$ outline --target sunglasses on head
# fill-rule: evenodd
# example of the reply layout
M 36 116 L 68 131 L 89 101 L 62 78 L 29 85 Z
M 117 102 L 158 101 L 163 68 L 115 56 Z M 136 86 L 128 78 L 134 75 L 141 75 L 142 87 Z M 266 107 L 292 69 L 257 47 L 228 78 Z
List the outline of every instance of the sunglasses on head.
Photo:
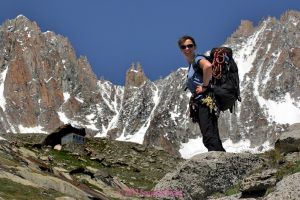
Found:
M 194 44 L 190 44 L 186 45 L 182 45 L 179 47 L 183 50 L 187 48 L 189 49 L 194 47 Z

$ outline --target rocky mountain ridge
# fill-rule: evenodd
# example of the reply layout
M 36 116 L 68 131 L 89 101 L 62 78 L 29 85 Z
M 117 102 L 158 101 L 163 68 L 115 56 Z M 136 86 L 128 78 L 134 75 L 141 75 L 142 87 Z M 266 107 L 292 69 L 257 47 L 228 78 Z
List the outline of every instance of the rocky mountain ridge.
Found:
M 186 68 L 181 68 L 162 79 L 152 82 L 145 75 L 140 64 L 133 64 L 127 72 L 125 86 L 117 86 L 105 80 L 98 80 L 86 58 L 84 57 L 77 58 L 74 50 L 67 39 L 52 32 L 42 33 L 37 24 L 23 16 L 19 16 L 15 19 L 6 21 L 0 28 L 0 115 L 1 119 L 0 126 L 1 133 L 25 133 L 32 132 L 49 133 L 61 125 L 69 123 L 77 127 L 85 127 L 89 136 L 105 137 L 117 140 L 130 141 L 146 145 L 162 148 L 173 154 L 189 157 L 202 149 L 191 148 L 191 143 L 196 141 L 201 145 L 201 136 L 198 126 L 192 123 L 187 116 L 189 93 L 184 92 L 186 75 Z M 258 151 L 268 149 L 289 125 L 300 121 L 300 99 L 299 88 L 300 68 L 299 64 L 300 52 L 299 38 L 300 22 L 300 14 L 296 11 L 288 11 L 278 20 L 271 17 L 264 19 L 256 28 L 250 21 L 242 21 L 241 26 L 228 39 L 224 45 L 233 48 L 234 57 L 239 67 L 241 86 L 242 103 L 237 105 L 236 114 L 223 113 L 219 121 L 219 127 L 224 146 L 228 148 L 237 147 L 234 151 L 239 151 L 239 144 L 245 150 Z

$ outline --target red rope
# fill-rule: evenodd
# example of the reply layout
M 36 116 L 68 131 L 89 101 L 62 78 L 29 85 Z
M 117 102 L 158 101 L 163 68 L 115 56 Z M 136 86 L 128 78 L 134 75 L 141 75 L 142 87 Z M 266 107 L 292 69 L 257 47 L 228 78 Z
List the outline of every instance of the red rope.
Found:
M 225 54 L 224 49 L 221 48 L 217 50 L 214 53 L 214 57 L 212 65 L 212 76 L 217 79 L 220 79 L 222 76 L 222 67 L 225 61 L 226 52 Z

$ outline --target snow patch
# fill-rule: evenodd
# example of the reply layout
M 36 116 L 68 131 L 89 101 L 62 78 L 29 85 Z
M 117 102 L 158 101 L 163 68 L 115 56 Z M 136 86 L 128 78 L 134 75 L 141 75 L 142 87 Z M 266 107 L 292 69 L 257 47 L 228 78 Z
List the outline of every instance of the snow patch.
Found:
M 86 115 L 86 119 L 88 119 L 90 121 L 94 121 L 96 116 L 94 113 L 90 113 L 92 114 Z
M 97 121 L 96 114 L 92 113 L 88 115 L 86 115 L 86 119 L 88 120 L 89 125 L 84 126 L 86 127 L 86 128 L 98 131 L 100 130 L 96 127 L 95 123 L 97 123 Z
M 144 125 L 145 126 L 142 126 L 138 132 L 133 134 L 134 135 L 128 134 L 126 134 L 126 137 L 124 131 L 121 136 L 115 140 L 121 141 L 132 142 L 136 143 L 141 144 L 143 143 L 145 134 L 148 128 L 148 127 Z
M 48 132 L 43 131 L 43 127 L 39 125 L 40 126 L 32 127 L 24 127 L 23 125 L 19 125 L 18 128 L 21 134 L 22 133 L 45 133 L 45 134 Z
M 84 100 L 80 98 L 76 97 L 75 98 L 76 100 L 81 103 L 84 103 Z
M 0 140 L 6 140 L 6 139 L 0 136 Z
M 134 69 L 132 69 L 129 71 L 136 73 L 138 73 L 138 71 Z
M 54 78 L 52 77 L 51 77 L 47 80 L 43 80 L 47 83 Z
M 171 116 L 171 119 L 174 121 L 176 121 L 176 118 L 180 117 L 180 113 L 179 112 L 177 113 L 173 112 L 169 112 Z
M 70 97 L 70 94 L 67 92 L 65 92 L 63 93 L 64 101 L 67 102 Z
M 64 114 L 66 113 L 61 112 L 57 112 L 58 115 L 60 120 L 61 121 L 65 124 L 66 124 L 70 123 L 71 119 L 70 121 L 69 118 Z
M 20 14 L 15 18 L 19 19 L 17 18 L 24 18 L 22 17 L 26 18 L 24 15 Z
M 173 112 L 171 111 L 169 112 L 171 116 L 171 118 L 175 123 L 176 119 L 176 118 L 180 117 L 180 111 L 178 111 L 178 104 L 177 106 L 176 104 Z
M 300 122 L 300 108 L 299 108 L 291 97 L 289 93 L 286 93 L 284 100 L 280 102 L 271 100 L 267 100 L 259 96 L 257 96 L 258 101 L 261 107 L 265 108 L 265 112 L 269 112 L 266 114 L 270 117 L 268 119 L 271 124 L 274 121 L 278 123 L 284 124 L 288 123 L 289 124 L 297 123 Z
M 0 75 L 0 106 L 4 112 L 5 110 L 6 104 L 6 100 L 4 96 L 4 84 L 8 68 L 8 66 Z
M 111 99 L 112 88 L 113 86 L 107 82 L 101 83 L 101 81 L 98 81 L 97 85 L 98 85 L 101 96 L 105 103 L 109 108 L 111 110 L 115 113 L 116 113 L 111 119 L 106 128 L 102 123 L 102 132 L 97 133 L 95 136 L 96 137 L 106 137 L 109 130 L 115 128 L 118 122 L 119 117 L 121 108 L 118 108 L 118 96 L 124 97 L 123 96 L 123 91 L 121 87 L 117 87 L 115 88 L 114 97 L 115 98 Z M 99 113 L 99 114 L 103 112 L 101 107 L 98 104 L 97 107 L 97 113 Z M 122 105 L 122 100 L 124 99 L 121 99 L 120 105 Z
M 238 153 L 244 152 L 257 153 L 266 151 L 272 149 L 272 148 L 269 141 L 264 142 L 261 146 L 253 147 L 251 147 L 251 141 L 247 139 L 244 139 L 236 143 L 232 143 L 234 142 L 230 139 L 227 139 L 227 140 L 223 142 L 223 146 L 227 152 Z M 258 149 L 261 148 L 261 150 Z
M 124 141 L 128 141 L 140 144 L 143 144 L 145 134 L 148 129 L 150 125 L 150 123 L 154 115 L 155 110 L 158 105 L 160 100 L 159 91 L 156 85 L 153 86 L 155 86 L 155 90 L 152 90 L 153 94 L 153 101 L 155 105 L 154 106 L 149 116 L 149 117 L 139 130 L 132 135 L 130 134 L 125 134 L 125 131 L 126 125 L 120 137 L 115 140 Z
M 275 58 L 272 58 L 272 64 L 271 62 L 270 66 L 265 74 L 265 76 L 266 76 L 262 82 L 263 86 L 264 85 L 270 80 L 270 74 L 278 60 L 281 53 L 281 51 L 277 52 L 277 54 L 273 53 L 272 52 L 272 56 Z
M 238 153 L 246 152 L 257 153 L 261 152 L 266 151 L 272 148 L 269 142 L 267 141 L 264 143 L 259 147 L 254 147 L 256 148 L 251 147 L 251 143 L 250 140 L 244 139 L 236 143 L 233 143 L 231 139 L 227 139 L 227 140 L 223 142 L 223 146 L 227 152 Z M 202 137 L 198 137 L 195 139 L 191 139 L 186 143 L 182 143 L 179 151 L 183 159 L 188 159 L 194 156 L 194 155 L 202 153 L 207 152 L 207 150 L 202 141 Z M 262 148 L 260 151 L 257 149 Z
M 61 112 L 57 112 L 58 115 L 61 122 L 63 122 L 65 124 L 70 124 L 74 127 L 84 127 L 89 129 L 98 131 L 99 129 L 93 124 L 83 125 L 79 122 L 74 120 L 69 119 L 66 115 L 65 113 Z
M 188 139 L 190 140 L 186 143 L 182 143 L 179 151 L 183 159 L 188 159 L 197 154 L 207 152 L 207 150 L 202 141 L 202 137 L 198 137 L 194 139 Z
M 255 44 L 258 42 L 260 33 L 263 32 L 266 27 L 266 22 L 259 31 L 258 31 L 252 36 L 248 39 L 243 46 L 243 48 L 238 51 L 234 58 L 236 62 L 239 67 L 239 76 L 240 80 L 243 80 L 245 75 L 246 74 L 252 69 L 253 65 L 253 61 L 255 60 L 258 49 L 259 48 L 253 49 L 257 46 Z

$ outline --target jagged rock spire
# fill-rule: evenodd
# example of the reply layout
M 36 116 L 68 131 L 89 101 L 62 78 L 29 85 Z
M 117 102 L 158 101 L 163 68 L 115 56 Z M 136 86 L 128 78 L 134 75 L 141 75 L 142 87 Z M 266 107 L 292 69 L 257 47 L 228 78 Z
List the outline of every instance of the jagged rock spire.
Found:
M 133 62 L 128 70 L 127 69 L 126 78 L 125 87 L 133 86 L 138 87 L 144 84 L 147 79 L 147 77 L 145 75 L 141 65 L 139 62 L 135 63 Z

